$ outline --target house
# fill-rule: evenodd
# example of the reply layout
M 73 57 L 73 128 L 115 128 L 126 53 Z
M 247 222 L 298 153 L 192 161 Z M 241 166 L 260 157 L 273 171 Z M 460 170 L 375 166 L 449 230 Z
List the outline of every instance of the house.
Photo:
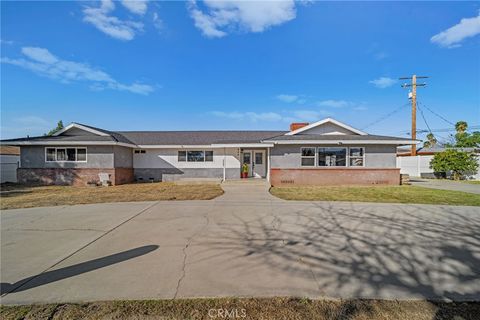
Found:
M 21 164 L 18 170 L 18 181 L 24 183 L 65 184 L 82 185 L 99 179 L 99 173 L 108 174 L 113 185 L 137 181 L 172 181 L 187 178 L 239 179 L 242 164 L 248 164 L 248 177 L 265 178 L 273 185 L 308 185 L 383 184 L 392 185 L 399 184 L 400 170 L 396 168 L 396 147 L 417 142 L 409 139 L 369 134 L 330 118 L 313 123 L 293 123 L 288 131 L 110 131 L 77 123 L 72 123 L 52 136 L 32 137 L 2 140 L 0 144 L 21 146 Z
M 0 146 L 0 183 L 11 182 L 17 182 L 17 177 L 16 172 L 20 162 L 20 148 L 12 146 Z

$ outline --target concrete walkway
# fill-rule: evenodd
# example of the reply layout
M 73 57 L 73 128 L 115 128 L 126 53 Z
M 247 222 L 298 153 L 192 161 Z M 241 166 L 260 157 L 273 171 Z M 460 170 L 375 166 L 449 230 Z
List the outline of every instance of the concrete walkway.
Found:
M 174 201 L 102 204 L 7 210 L 1 212 L 1 259 L 2 303 L 6 304 L 124 299 L 144 299 L 231 296 L 280 296 L 361 298 L 447 298 L 459 300 L 480 299 L 480 207 L 468 207 L 332 202 L 297 202 L 280 200 L 269 195 L 265 184 L 258 181 L 251 184 L 229 183 L 221 185 L 227 193 L 212 201 Z
M 459 191 L 471 193 L 480 194 L 480 184 L 471 184 L 463 182 L 459 182 L 449 181 L 434 179 L 429 179 L 413 178 L 410 180 L 412 185 L 424 187 L 428 188 L 446 190 Z

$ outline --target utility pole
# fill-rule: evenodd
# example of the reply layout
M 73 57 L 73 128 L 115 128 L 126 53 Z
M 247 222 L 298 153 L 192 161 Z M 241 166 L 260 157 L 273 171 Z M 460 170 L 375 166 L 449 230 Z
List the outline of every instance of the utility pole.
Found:
M 427 85 L 425 83 L 417 84 L 417 79 L 421 79 L 428 78 L 427 76 L 418 76 L 414 75 L 410 77 L 402 77 L 398 79 L 403 80 L 410 80 L 411 82 L 410 84 L 406 83 L 401 85 L 404 88 L 409 87 L 413 88 L 411 90 L 412 113 L 412 125 L 411 134 L 412 140 L 416 140 L 416 113 L 417 105 L 416 92 L 417 86 L 423 87 Z M 412 144 L 411 149 L 411 154 L 412 156 L 416 156 L 416 144 Z

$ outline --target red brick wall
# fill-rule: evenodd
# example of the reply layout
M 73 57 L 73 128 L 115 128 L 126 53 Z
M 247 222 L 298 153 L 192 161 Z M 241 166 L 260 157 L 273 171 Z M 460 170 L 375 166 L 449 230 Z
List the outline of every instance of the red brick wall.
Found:
M 63 185 L 86 186 L 89 181 L 99 181 L 99 173 L 109 173 L 112 184 L 120 184 L 133 182 L 133 168 L 127 168 L 106 169 L 76 168 L 19 168 L 17 171 L 17 178 L 19 183 L 30 183 L 48 185 Z
M 282 186 L 293 185 L 400 185 L 400 169 L 352 168 L 321 168 L 281 169 L 276 169 L 272 168 L 270 174 L 271 185 L 275 186 L 284 185 Z
M 116 168 L 115 171 L 115 179 L 114 184 L 116 185 L 128 183 L 132 183 L 134 180 L 134 172 L 133 168 Z

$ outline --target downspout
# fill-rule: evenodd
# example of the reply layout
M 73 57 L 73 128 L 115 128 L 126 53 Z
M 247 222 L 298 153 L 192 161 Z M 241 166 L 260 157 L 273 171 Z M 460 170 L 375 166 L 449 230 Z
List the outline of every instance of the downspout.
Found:
M 224 150 L 223 165 L 223 182 L 225 182 L 226 178 L 226 149 L 224 146 L 223 150 L 224 148 L 223 152 Z

